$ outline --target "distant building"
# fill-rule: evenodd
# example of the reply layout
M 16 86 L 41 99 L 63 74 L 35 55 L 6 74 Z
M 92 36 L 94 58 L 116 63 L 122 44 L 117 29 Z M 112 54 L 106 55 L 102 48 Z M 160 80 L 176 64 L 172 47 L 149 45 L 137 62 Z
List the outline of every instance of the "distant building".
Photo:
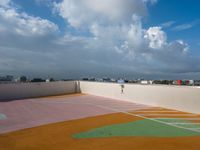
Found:
M 46 78 L 46 82 L 51 82 L 56 81 L 52 78 L 48 78 L 47 80 Z
M 189 80 L 189 84 L 190 86 L 194 86 L 194 80 Z
M 195 85 L 195 81 L 193 80 L 174 80 L 173 83 L 175 85 L 181 85 L 194 86 Z
M 96 81 L 99 82 L 103 82 L 103 79 L 99 78 L 96 78 Z
M 27 77 L 26 76 L 22 76 L 18 79 L 21 79 L 18 81 L 23 82 L 27 82 Z
M 143 80 L 139 83 L 144 84 L 149 84 L 149 81 L 147 80 Z
M 184 85 L 189 85 L 189 80 L 185 80 L 184 83 Z
M 154 79 L 153 84 L 158 84 L 171 85 L 173 84 L 177 85 L 177 82 L 176 81 L 168 80 L 155 80 Z
M 172 84 L 177 85 L 181 85 L 194 86 L 195 85 L 195 81 L 193 80 L 176 80 L 172 82 L 174 83 Z
M 171 83 L 174 85 L 177 85 L 177 80 L 175 80 Z
M 88 81 L 90 79 L 86 78 L 82 78 L 83 81 Z
M 40 78 L 35 78 L 30 81 L 32 82 L 44 82 L 46 81 Z
M 95 78 L 91 77 L 90 79 L 89 77 L 89 81 L 95 81 Z
M 116 81 L 118 82 L 116 83 L 124 84 L 126 82 L 122 79 L 120 79 Z
M 177 80 L 177 85 L 182 85 L 182 80 Z
M 102 79 L 104 80 L 102 81 L 107 82 L 111 82 L 111 79 L 107 77 L 106 77 Z
M 0 77 L 0 81 L 13 81 L 14 77 L 10 75 L 6 75 L 8 76 L 4 76 Z
M 14 77 L 10 75 L 6 75 L 8 76 L 1 76 L 0 79 L 0 83 L 7 83 L 14 82 Z
M 112 82 L 116 82 L 116 80 L 112 78 L 111 79 L 110 81 Z
M 200 80 L 195 80 L 194 83 L 195 86 L 200 86 Z

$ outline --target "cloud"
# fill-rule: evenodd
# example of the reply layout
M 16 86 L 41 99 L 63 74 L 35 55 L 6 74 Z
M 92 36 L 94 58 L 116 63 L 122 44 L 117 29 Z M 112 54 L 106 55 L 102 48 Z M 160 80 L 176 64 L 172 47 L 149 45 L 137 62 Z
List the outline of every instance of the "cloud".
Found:
M 18 12 L 17 10 L 12 4 L 8 3 L 7 8 L 3 7 L 0 6 L 0 46 L 3 47 L 14 47 L 17 49 L 26 49 L 36 51 L 41 48 L 45 51 L 48 49 L 49 45 L 46 45 L 44 41 L 48 42 L 55 38 L 55 35 L 60 32 L 59 31 L 58 26 L 54 23 L 48 20 L 40 18 L 41 17 L 34 17 L 24 12 Z
M 1 1 L 0 4 L 0 54 L 1 52 L 0 59 L 1 61 L 0 68 L 2 72 L 12 72 L 12 74 L 23 74 L 23 72 L 27 72 L 27 74 L 32 74 L 34 69 L 35 68 L 39 68 L 40 66 L 45 70 L 42 66 L 46 63 L 42 61 L 49 57 L 47 51 L 51 52 L 54 50 L 55 46 L 51 40 L 55 40 L 56 36 L 59 32 L 58 26 L 54 23 L 48 20 L 37 17 L 31 16 L 24 12 L 19 12 L 15 6 L 12 1 L 6 0 L 8 1 Z
M 30 16 L 25 13 L 18 13 L 15 9 L 11 8 L 6 9 L 2 8 L 0 8 L 0 16 L 1 26 L 4 26 L 4 29 L 8 31 L 6 32 L 14 32 L 21 35 L 27 36 L 40 35 L 44 35 L 48 33 L 54 32 L 59 29 L 58 28 L 55 24 L 47 20 L 39 18 L 40 17 L 34 17 Z
M 167 21 L 169 22 L 165 22 L 160 25 L 164 28 L 169 28 L 170 27 L 176 23 L 175 21 Z
M 147 10 L 146 6 L 144 2 L 140 0 L 126 0 L 126 3 L 122 0 L 100 0 L 102 1 L 96 0 L 81 0 L 77 1 L 67 0 L 62 1 L 64 2 L 59 3 L 55 3 L 55 7 L 61 16 L 68 21 L 71 26 L 76 27 L 80 27 L 90 25 L 96 23 L 102 24 L 111 23 L 120 23 L 127 22 L 131 21 L 130 17 L 131 18 L 133 14 L 135 14 L 139 16 L 144 16 L 147 14 Z
M 181 31 L 190 29 L 199 24 L 199 22 L 200 21 L 197 20 L 193 21 L 194 22 L 184 24 L 178 25 L 172 28 L 172 30 L 177 31 Z
M 9 3 L 0 6 L 0 70 L 17 74 L 28 74 L 34 76 L 39 75 L 65 77 L 96 76 L 100 77 L 110 75 L 114 77 L 122 75 L 151 75 L 155 74 L 164 76 L 167 71 L 168 76 L 179 73 L 198 72 L 200 69 L 197 65 L 191 69 L 192 65 L 200 62 L 198 58 L 190 55 L 189 45 L 182 40 L 168 41 L 167 34 L 161 26 L 155 26 L 145 29 L 142 24 L 144 19 L 148 14 L 148 8 L 149 4 L 155 4 L 156 1 L 152 0 L 72 0 L 64 0 L 57 3 L 53 2 L 54 8 L 54 13 L 56 13 L 66 21 L 66 32 L 61 34 L 58 25 L 46 19 L 29 15 L 25 12 L 19 12 L 14 6 Z
M 188 53 L 189 49 L 188 44 L 181 40 L 172 41 L 168 41 L 167 35 L 160 26 L 151 27 L 147 29 L 142 28 L 142 20 L 147 14 L 147 3 L 153 1 L 132 1 L 133 5 L 134 6 L 130 6 L 130 1 L 125 2 L 118 0 L 116 4 L 112 4 L 112 0 L 108 2 L 104 1 L 100 4 L 98 0 L 94 1 L 86 1 L 86 3 L 69 0 L 64 0 L 64 1 L 55 5 L 60 16 L 62 16 L 74 29 L 81 28 L 87 30 L 91 33 L 91 37 L 85 37 L 83 48 L 87 53 L 92 53 L 95 55 L 91 55 L 90 59 L 97 64 L 101 64 L 106 63 L 106 66 L 115 66 L 123 68 L 127 68 L 127 70 L 132 70 L 136 72 L 157 72 L 161 71 L 176 72 L 182 68 L 182 71 L 188 69 L 188 67 L 186 59 L 191 59 Z M 164 26 L 170 26 L 176 23 L 171 21 L 165 24 Z M 172 69 L 173 64 L 181 67 L 180 68 Z M 131 11 L 129 13 L 130 7 L 131 7 Z M 107 11 L 112 9 L 114 11 Z M 120 4 L 121 1 L 123 5 Z
M 195 25 L 191 24 L 181 24 L 183 25 L 179 25 L 173 28 L 173 30 L 180 31 L 189 29 L 193 27 Z
M 150 27 L 146 32 L 145 36 L 144 36 L 148 41 L 149 39 L 149 47 L 155 49 L 162 49 L 165 44 L 167 44 L 166 41 L 167 39 L 166 34 L 164 31 L 163 32 L 161 27 Z
M 1 0 L 0 2 L 0 6 L 4 7 L 8 7 L 10 2 L 10 0 Z

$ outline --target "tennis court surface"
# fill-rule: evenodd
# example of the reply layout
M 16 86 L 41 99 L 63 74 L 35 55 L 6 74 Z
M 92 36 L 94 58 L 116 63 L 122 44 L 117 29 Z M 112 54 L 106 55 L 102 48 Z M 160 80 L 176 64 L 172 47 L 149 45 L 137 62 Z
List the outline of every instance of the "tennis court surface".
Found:
M 10 150 L 49 149 L 85 150 L 101 150 L 120 149 L 127 150 L 131 149 L 144 150 L 180 150 L 200 150 L 200 115 L 194 114 L 158 107 L 134 103 L 90 95 L 80 94 L 75 94 L 71 95 L 57 96 L 20 100 L 4 101 L 0 101 L 0 150 Z

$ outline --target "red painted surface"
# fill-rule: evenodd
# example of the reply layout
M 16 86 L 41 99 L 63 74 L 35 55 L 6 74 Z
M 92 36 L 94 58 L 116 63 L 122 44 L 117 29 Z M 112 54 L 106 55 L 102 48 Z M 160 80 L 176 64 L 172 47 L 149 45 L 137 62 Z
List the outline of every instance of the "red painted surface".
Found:
M 16 130 L 33 127 L 46 124 L 63 121 L 83 118 L 87 117 L 100 115 L 107 114 L 115 112 L 115 111 L 104 108 L 105 106 L 109 108 L 117 109 L 118 111 L 122 111 L 135 110 L 143 108 L 147 108 L 148 106 L 141 105 L 132 103 L 100 97 L 93 96 L 86 95 L 67 97 L 55 97 L 31 99 L 21 100 L 17 100 L 4 102 L 0 102 L 0 112 L 8 117 L 4 120 L 0 120 L 0 133 L 3 133 Z

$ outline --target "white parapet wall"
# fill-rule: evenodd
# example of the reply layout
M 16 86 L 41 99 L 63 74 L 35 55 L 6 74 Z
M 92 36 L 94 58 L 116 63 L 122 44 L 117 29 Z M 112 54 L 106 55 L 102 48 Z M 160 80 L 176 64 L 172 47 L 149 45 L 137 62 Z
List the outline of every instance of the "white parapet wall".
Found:
M 56 82 L 52 82 L 30 83 L 20 83 L 4 84 L 0 84 L 0 101 L 9 100 L 21 99 L 26 98 L 30 98 L 47 96 L 60 95 L 72 93 L 75 93 L 79 91 L 79 86 L 77 81 L 60 81 Z
M 58 81 L 60 82 L 38 83 L 31 83 L 9 84 L 0 84 L 0 101 L 13 100 L 29 98 L 48 96 L 59 95 L 74 93 L 78 93 L 80 92 L 93 95 L 106 97 L 115 99 L 122 100 L 144 104 L 162 107 L 200 114 L 200 88 L 195 87 L 181 86 L 154 85 L 146 85 L 128 84 L 124 84 L 124 88 L 122 93 L 120 84 L 114 83 L 93 82 L 81 81 Z
M 82 93 L 85 93 L 100 96 L 116 99 L 129 101 L 139 103 L 168 108 L 188 112 L 196 113 L 200 114 L 200 88 L 194 87 L 182 86 L 178 86 L 156 85 L 146 85 L 128 84 L 124 84 L 124 88 L 123 93 L 122 93 L 120 84 L 112 83 L 90 82 L 84 81 L 80 81 L 80 89 Z

